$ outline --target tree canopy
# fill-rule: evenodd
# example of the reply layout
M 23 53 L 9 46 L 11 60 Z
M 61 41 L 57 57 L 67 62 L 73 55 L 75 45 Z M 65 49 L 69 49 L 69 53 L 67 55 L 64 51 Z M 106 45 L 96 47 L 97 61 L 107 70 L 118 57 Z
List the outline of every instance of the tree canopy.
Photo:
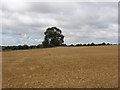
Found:
M 61 46 L 64 41 L 64 39 L 63 41 L 64 37 L 61 30 L 59 28 L 55 27 L 50 27 L 52 28 L 47 28 L 45 32 L 44 31 L 45 36 L 44 41 L 42 43 L 44 47 L 50 47 L 57 46 Z

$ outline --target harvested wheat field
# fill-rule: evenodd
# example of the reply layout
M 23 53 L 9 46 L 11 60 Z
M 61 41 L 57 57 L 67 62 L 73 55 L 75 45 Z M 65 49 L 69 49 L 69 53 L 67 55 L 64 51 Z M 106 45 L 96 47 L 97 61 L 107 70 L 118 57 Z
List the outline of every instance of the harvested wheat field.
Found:
M 112 45 L 110 46 L 101 46 L 73 47 L 59 47 L 43 49 L 20 50 L 12 51 L 7 51 L 3 52 L 2 61 L 3 59 L 3 66 L 2 70 L 3 75 L 2 80 L 3 84 L 2 85 L 3 88 L 117 88 L 118 86 L 118 46 Z

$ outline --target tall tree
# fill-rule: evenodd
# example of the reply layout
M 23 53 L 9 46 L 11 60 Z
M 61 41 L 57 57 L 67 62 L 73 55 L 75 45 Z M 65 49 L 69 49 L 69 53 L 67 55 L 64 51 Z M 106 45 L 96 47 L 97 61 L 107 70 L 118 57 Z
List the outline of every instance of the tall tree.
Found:
M 59 28 L 55 27 L 50 27 L 52 28 L 49 28 L 44 32 L 45 36 L 44 41 L 42 43 L 44 47 L 48 47 L 57 46 L 63 45 L 61 44 L 65 41 L 64 40 L 63 41 L 64 37 L 61 30 Z

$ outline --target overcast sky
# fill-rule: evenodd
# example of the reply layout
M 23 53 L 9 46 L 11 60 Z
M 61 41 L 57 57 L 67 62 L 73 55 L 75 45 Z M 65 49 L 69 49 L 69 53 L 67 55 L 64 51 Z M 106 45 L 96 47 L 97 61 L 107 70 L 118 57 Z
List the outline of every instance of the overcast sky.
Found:
M 116 2 L 2 2 L 2 7 L 0 10 L 0 20 L 2 17 L 2 23 L 0 21 L 0 25 L 2 24 L 2 41 L 1 45 L 21 45 L 25 44 L 30 45 L 34 45 L 41 44 L 44 39 L 44 31 L 49 27 L 55 26 L 61 29 L 64 36 L 65 36 L 64 43 L 69 44 L 86 43 L 90 43 L 92 42 L 97 43 L 106 42 L 113 43 L 117 43 L 118 41 L 118 3 Z

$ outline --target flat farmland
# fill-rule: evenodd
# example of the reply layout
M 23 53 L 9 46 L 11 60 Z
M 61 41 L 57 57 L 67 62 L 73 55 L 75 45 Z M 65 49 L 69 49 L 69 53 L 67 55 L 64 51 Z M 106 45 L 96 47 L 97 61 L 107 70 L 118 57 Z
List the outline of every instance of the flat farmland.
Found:
M 112 45 L 110 46 L 90 46 L 84 47 L 86 46 L 78 47 L 60 47 L 41 49 L 20 50 L 2 52 L 2 87 L 5 88 L 117 88 L 118 86 L 118 46 L 116 45 Z

